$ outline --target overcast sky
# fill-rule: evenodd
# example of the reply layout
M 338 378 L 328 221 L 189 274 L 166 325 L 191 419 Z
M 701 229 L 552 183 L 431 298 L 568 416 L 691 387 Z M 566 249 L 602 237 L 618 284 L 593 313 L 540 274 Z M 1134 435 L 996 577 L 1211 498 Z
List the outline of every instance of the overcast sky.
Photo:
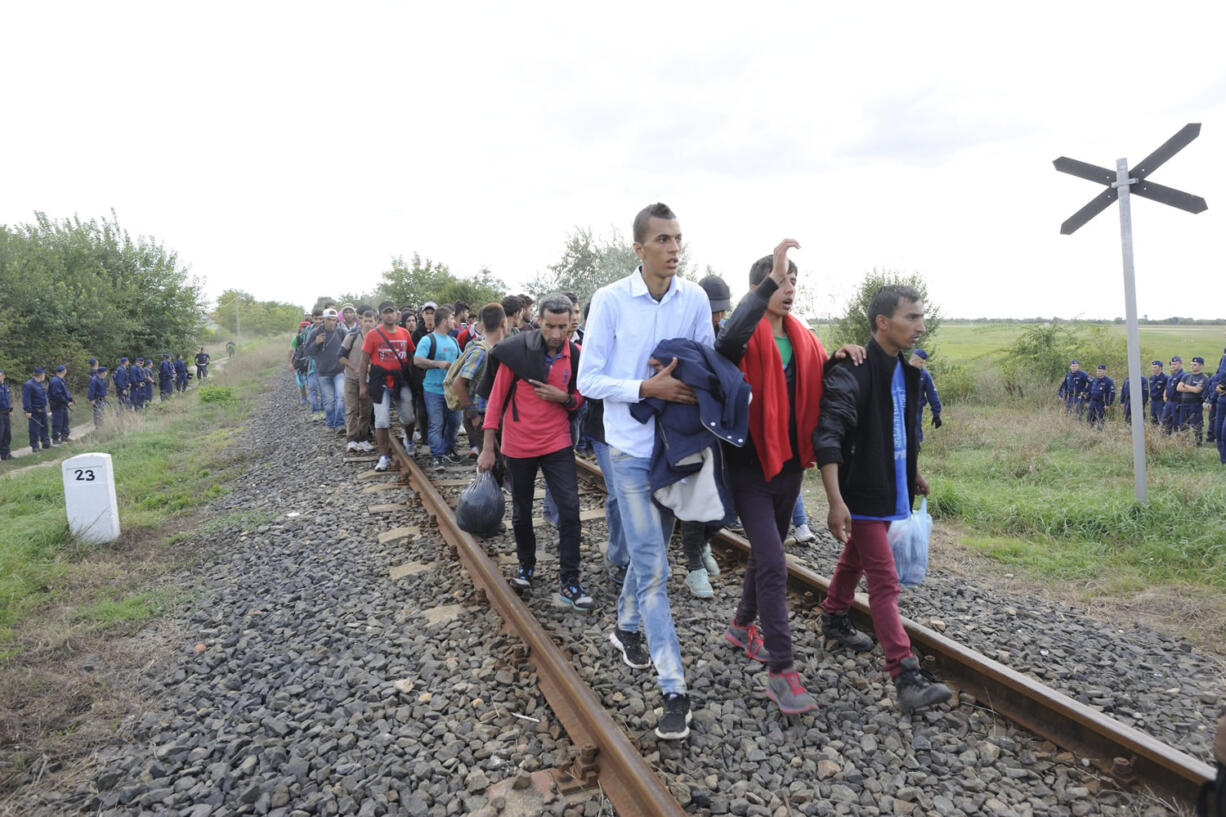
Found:
M 947 316 L 1113 317 L 1124 314 L 1118 210 L 1114 205 L 1070 238 L 1059 235 L 1059 224 L 1103 188 L 1052 169 L 1060 154 L 1112 168 L 1117 157 L 1138 161 L 1189 121 L 1204 123 L 1202 136 L 1152 176 L 1154 181 L 1205 196 L 1211 208 L 1198 216 L 1134 198 L 1139 314 L 1226 317 L 1226 275 L 1221 237 L 1226 203 L 1226 4 L 1093 3 L 963 3 L 753 4 L 695 3 L 178 3 L 8 3 L 1 17 L 0 223 L 29 222 L 37 209 L 56 217 L 117 215 L 129 232 L 151 235 L 176 250 L 213 299 L 227 287 L 306 305 L 319 295 L 373 288 L 392 256 L 421 253 L 466 274 L 485 266 L 517 288 L 558 258 L 575 225 L 628 234 L 633 214 L 658 199 L 677 211 L 693 262 L 719 270 L 740 292 L 750 263 L 788 235 L 803 244 L 795 256 L 818 313 L 836 312 L 864 271 L 876 267 L 922 272 Z

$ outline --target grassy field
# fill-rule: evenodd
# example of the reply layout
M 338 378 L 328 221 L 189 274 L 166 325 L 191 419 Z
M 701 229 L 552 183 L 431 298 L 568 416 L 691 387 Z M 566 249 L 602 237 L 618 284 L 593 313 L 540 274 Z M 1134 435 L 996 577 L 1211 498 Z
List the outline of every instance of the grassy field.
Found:
M 198 388 L 168 403 L 156 402 L 139 416 L 128 414 L 113 418 L 103 430 L 39 457 L 10 461 L 0 472 L 0 568 L 0 660 L 20 652 L 24 628 L 44 625 L 47 611 L 53 610 L 63 636 L 124 621 L 137 621 L 155 615 L 169 601 L 161 592 L 140 585 L 158 572 L 158 564 L 134 572 L 128 562 L 135 552 L 157 559 L 165 541 L 156 535 L 161 527 L 224 492 L 224 481 L 239 470 L 242 460 L 227 450 L 248 411 L 248 401 L 239 396 L 256 393 L 263 373 L 283 356 L 282 343 L 248 349 Z M 109 452 L 113 460 L 123 536 L 112 545 L 88 546 L 75 541 L 67 529 L 61 472 L 50 460 L 58 461 L 85 451 Z

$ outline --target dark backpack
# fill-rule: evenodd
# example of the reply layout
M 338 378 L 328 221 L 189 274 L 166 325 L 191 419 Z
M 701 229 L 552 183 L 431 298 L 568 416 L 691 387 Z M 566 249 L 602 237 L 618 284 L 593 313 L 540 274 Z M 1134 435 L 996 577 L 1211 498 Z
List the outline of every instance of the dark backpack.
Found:
M 293 352 L 292 361 L 295 370 L 302 374 L 306 374 L 309 369 L 309 358 L 306 348 L 306 338 L 309 333 L 309 329 L 298 335 L 298 343 Z

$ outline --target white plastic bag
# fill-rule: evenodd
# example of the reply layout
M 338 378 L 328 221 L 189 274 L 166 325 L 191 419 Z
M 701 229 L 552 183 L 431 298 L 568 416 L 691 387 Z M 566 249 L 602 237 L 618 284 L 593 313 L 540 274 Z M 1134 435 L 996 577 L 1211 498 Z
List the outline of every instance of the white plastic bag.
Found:
M 926 575 L 928 561 L 929 541 L 933 525 L 932 517 L 928 514 L 926 497 L 924 497 L 919 510 L 912 512 L 909 518 L 891 522 L 888 531 L 888 539 L 893 555 L 900 585 L 908 587 L 919 585 Z

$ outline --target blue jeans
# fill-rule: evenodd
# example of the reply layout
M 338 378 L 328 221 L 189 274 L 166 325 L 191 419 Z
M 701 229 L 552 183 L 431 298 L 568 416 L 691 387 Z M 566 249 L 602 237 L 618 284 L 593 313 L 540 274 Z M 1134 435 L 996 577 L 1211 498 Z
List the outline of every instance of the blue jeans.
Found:
M 807 516 L 804 505 L 803 498 L 803 492 L 798 494 L 791 516 L 791 524 L 793 528 L 797 528 L 801 526 L 807 526 Z
M 651 459 L 635 457 L 610 447 L 609 457 L 620 518 L 630 559 L 629 566 L 619 599 L 617 621 L 620 630 L 645 632 L 649 652 L 659 678 L 658 682 L 663 694 L 686 693 L 686 685 L 678 641 L 667 594 L 669 573 L 665 529 L 671 534 L 673 519 L 671 512 L 661 510 L 653 503 L 649 480 Z
M 462 414 L 460 410 L 452 410 L 447 407 L 444 395 L 424 390 L 424 397 L 429 421 L 428 438 L 431 455 L 436 458 L 444 456 L 454 449 Z
M 328 428 L 343 427 L 345 423 L 344 382 L 344 373 L 340 372 L 333 375 L 317 375 L 325 416 L 325 423 Z
M 307 389 L 311 412 L 321 412 L 323 408 L 322 404 L 320 379 L 312 367 L 312 369 L 307 376 Z
M 628 566 L 630 558 L 622 528 L 616 493 L 613 488 L 613 474 L 610 462 L 610 448 L 606 443 L 591 439 L 591 445 L 606 483 L 607 497 L 604 504 L 606 524 L 609 537 L 606 559 L 610 563 L 623 567 Z

